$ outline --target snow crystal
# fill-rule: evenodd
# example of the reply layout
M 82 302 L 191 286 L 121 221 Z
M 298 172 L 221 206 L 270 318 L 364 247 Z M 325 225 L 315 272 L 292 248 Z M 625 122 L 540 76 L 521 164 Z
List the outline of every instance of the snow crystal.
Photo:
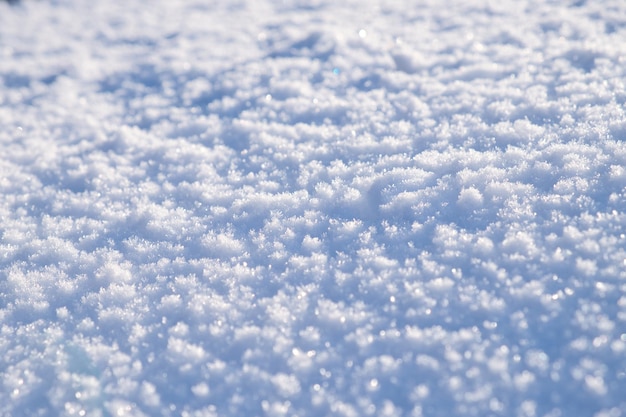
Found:
M 149 7 L 137 0 L 101 2 L 20 0 L 0 3 L 0 270 L 0 415 L 155 415 L 174 416 L 285 415 L 478 416 L 491 415 L 554 416 L 576 414 L 614 417 L 625 414 L 626 280 L 626 130 L 624 69 L 626 8 L 619 2 L 463 1 L 418 3 L 263 1 L 218 2 L 154 0 Z

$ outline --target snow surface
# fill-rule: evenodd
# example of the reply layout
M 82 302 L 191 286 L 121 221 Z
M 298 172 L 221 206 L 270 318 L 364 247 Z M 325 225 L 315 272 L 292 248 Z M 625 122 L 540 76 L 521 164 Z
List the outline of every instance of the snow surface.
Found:
M 455 0 L 366 1 L 26 0 L 13 5 L 0 1 L 0 416 L 578 416 L 617 417 L 626 415 L 626 2 L 615 1 Z

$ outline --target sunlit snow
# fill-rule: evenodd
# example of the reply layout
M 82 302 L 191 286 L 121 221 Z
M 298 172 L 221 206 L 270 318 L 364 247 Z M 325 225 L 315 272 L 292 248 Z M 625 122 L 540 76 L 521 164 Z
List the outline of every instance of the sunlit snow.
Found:
M 368 1 L 24 0 L 0 5 L 0 416 L 412 416 L 563 416 L 626 417 L 626 5 L 623 1 L 463 0 Z

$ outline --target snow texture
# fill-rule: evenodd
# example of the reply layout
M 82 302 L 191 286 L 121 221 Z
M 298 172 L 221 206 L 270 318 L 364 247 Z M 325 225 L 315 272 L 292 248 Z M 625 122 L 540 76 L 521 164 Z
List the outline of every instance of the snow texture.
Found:
M 339 1 L 27 0 L 0 5 L 0 416 L 520 416 L 626 416 L 626 7 L 624 1 L 479 0 Z

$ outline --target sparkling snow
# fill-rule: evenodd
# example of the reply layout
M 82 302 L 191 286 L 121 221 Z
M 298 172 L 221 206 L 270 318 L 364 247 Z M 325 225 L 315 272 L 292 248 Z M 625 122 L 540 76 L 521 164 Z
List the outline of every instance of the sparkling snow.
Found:
M 621 0 L 602 1 L 317 1 L 25 0 L 0 5 L 0 416 L 521 416 L 626 416 L 626 6 Z

